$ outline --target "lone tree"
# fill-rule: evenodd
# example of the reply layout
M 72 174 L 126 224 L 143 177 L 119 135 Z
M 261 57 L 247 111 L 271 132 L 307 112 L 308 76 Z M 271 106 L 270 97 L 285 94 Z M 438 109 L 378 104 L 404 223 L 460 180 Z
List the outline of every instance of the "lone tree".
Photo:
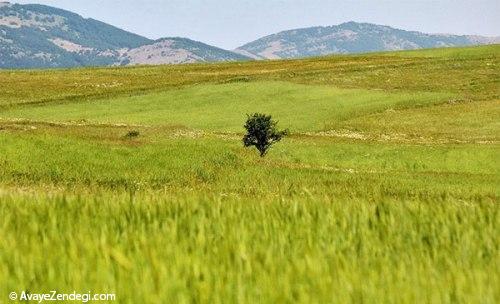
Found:
M 266 155 L 269 149 L 274 143 L 279 142 L 282 138 L 288 134 L 288 130 L 283 130 L 281 131 L 277 130 L 277 121 L 274 121 L 270 115 L 256 113 L 252 115 L 247 115 L 247 119 L 246 123 L 244 127 L 248 133 L 243 137 L 243 142 L 245 147 L 255 146 L 258 150 L 260 152 L 260 156 L 263 157 Z

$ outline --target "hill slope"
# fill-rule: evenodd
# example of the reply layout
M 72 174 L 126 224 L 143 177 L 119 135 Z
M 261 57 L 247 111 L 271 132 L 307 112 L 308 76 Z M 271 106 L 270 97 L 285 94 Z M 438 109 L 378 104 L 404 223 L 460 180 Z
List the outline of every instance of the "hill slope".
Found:
M 179 38 L 171 38 L 154 41 L 93 19 L 86 19 L 71 12 L 43 5 L 22 5 L 3 2 L 0 5 L 0 68 L 20 68 L 65 67 L 130 64 L 158 64 L 215 61 L 234 60 L 243 60 L 247 57 L 187 39 Z
M 500 37 L 492 38 L 477 36 L 465 36 L 434 34 L 427 34 L 418 32 L 402 30 L 380 25 L 365 23 L 348 22 L 336 26 L 307 28 L 285 31 L 265 37 L 244 45 L 234 51 L 258 59 L 296 58 L 341 53 L 341 54 L 380 51 L 405 50 L 442 47 L 461 46 L 496 43 L 500 42 Z
M 134 65 L 141 64 L 177 64 L 184 63 L 207 62 L 232 61 L 239 60 L 248 60 L 249 58 L 245 56 L 185 38 L 164 38 L 142 46 L 132 49 L 120 52 L 120 64 Z
M 257 62 L 76 69 L 0 71 L 0 298 L 29 287 L 39 290 L 103 290 L 114 293 L 119 302 L 152 304 L 176 302 L 271 303 L 414 303 L 417 298 L 438 302 L 469 303 L 498 303 L 500 280 L 498 229 L 500 222 L 500 174 L 498 158 L 500 145 L 500 93 L 497 80 L 500 76 L 500 45 L 454 48 Z M 244 148 L 241 141 L 246 114 L 258 111 L 271 115 L 279 121 L 278 128 L 291 130 L 289 136 L 275 145 L 263 160 L 254 149 Z
M 119 56 L 118 49 L 138 47 L 152 41 L 145 38 L 92 19 L 85 19 L 77 14 L 51 7 L 40 5 L 23 5 L 4 3 L 0 7 L 0 67 L 7 68 L 56 67 L 65 67 L 95 65 L 109 65 L 114 64 Z

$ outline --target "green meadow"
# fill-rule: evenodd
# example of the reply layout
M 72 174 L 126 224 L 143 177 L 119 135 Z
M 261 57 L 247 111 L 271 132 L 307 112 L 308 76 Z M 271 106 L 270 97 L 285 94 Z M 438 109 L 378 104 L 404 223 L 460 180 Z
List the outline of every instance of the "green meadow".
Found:
M 500 69 L 500 45 L 478 47 L 367 54 L 278 61 L 56 70 L 0 70 L 0 303 L 7 302 L 10 291 L 116 293 L 117 303 L 498 303 L 500 299 Z M 241 141 L 246 115 L 256 112 L 270 114 L 291 134 L 273 147 L 264 159 L 254 150 L 244 148 Z M 131 131 L 138 131 L 137 137 L 126 136 Z
M 122 97 L 104 100 L 56 104 L 14 108 L 4 112 L 3 117 L 55 121 L 85 121 L 90 123 L 163 125 L 182 126 L 194 129 L 240 132 L 245 115 L 260 111 L 266 113 L 273 113 L 275 118 L 294 131 L 311 131 L 330 130 L 332 125 L 365 114 L 386 110 L 421 106 L 442 103 L 451 98 L 452 94 L 440 93 L 395 93 L 373 92 L 369 90 L 339 89 L 326 86 L 295 84 L 283 82 L 259 81 L 257 82 L 190 86 L 186 88 L 132 97 Z

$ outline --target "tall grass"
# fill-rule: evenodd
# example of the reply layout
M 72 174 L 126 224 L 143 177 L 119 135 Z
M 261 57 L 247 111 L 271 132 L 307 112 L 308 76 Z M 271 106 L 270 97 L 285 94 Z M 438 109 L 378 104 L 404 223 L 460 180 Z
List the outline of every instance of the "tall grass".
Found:
M 499 194 L 497 185 L 499 181 L 496 146 L 486 145 L 460 145 L 451 149 L 446 146 L 427 146 L 408 144 L 346 141 L 321 138 L 288 139 L 273 148 L 267 158 L 262 161 L 255 151 L 243 148 L 239 139 L 222 139 L 218 137 L 181 138 L 169 137 L 166 133 L 143 129 L 139 138 L 132 140 L 124 138 L 126 128 L 107 128 L 96 131 L 106 133 L 104 138 L 83 128 L 76 128 L 78 135 L 69 135 L 57 127 L 0 135 L 0 184 L 29 187 L 46 185 L 67 188 L 99 188 L 129 191 L 137 188 L 152 189 L 200 189 L 209 193 L 224 193 L 251 197 L 294 194 L 306 190 L 322 196 L 357 197 L 369 200 L 389 196 L 395 199 L 434 199 L 442 197 L 479 201 L 496 199 Z
M 445 303 L 496 303 L 500 296 L 498 232 L 499 219 L 497 206 L 490 203 L 473 204 L 383 200 L 373 204 L 366 201 L 332 200 L 319 197 L 263 200 L 234 200 L 224 196 L 208 196 L 204 194 L 188 194 L 176 197 L 142 194 L 131 202 L 129 197 L 95 193 L 91 196 L 27 195 L 2 197 L 0 204 L 0 292 L 3 296 L 12 291 L 29 290 L 33 292 L 55 290 L 62 292 L 116 292 L 119 303 L 190 303 L 194 302 L 283 303 L 411 303 L 422 302 Z
M 499 196 L 500 174 L 498 108 L 498 45 L 484 47 L 318 58 L 300 60 L 202 65 L 37 71 L 0 71 L 0 303 L 7 301 L 9 292 L 115 293 L 120 303 L 500 303 Z M 280 127 L 292 129 L 291 135 L 273 147 L 265 159 L 241 145 L 241 127 L 246 113 L 264 111 L 280 119 Z

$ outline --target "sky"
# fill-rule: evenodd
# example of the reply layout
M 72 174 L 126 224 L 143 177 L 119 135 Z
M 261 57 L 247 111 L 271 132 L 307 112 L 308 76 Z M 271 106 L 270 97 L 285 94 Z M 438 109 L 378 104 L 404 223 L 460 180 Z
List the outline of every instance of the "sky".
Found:
M 93 18 L 152 39 L 167 37 L 186 37 L 228 49 L 233 49 L 246 43 L 270 34 L 285 30 L 305 27 L 334 25 L 349 21 L 367 22 L 391 26 L 407 30 L 414 30 L 430 33 L 473 34 L 492 36 L 500 36 L 500 0 L 345 0 L 341 1 L 327 0 L 81 0 L 6 0 L 17 3 L 35 3 L 48 5 L 69 10 L 88 18 Z

